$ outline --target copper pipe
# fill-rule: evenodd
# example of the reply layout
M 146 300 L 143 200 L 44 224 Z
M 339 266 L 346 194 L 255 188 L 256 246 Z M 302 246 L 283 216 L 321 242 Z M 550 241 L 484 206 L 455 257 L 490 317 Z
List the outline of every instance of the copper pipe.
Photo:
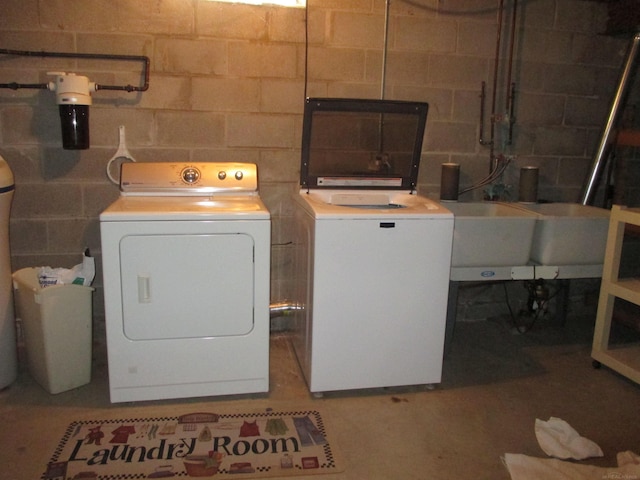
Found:
M 497 94 L 496 92 L 497 88 L 500 51 L 502 28 L 502 21 L 504 6 L 504 0 L 500 0 L 499 4 L 497 21 L 498 25 L 496 40 L 493 81 L 492 101 L 490 123 L 490 137 L 488 141 L 484 139 L 484 126 L 483 128 L 484 118 L 485 82 L 482 82 L 481 101 L 482 101 L 481 110 L 481 133 L 479 143 L 483 145 L 490 145 L 490 164 L 489 171 L 492 172 L 494 168 L 494 155 L 495 133 L 496 112 Z

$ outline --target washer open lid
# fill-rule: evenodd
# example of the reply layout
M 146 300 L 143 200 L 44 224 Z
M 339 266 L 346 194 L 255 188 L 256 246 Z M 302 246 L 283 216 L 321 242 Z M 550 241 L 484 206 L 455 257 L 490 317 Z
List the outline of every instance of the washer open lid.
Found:
M 356 99 L 307 98 L 305 106 L 303 127 L 300 184 L 305 188 L 415 190 L 417 182 L 420 159 L 428 109 L 428 103 L 391 100 Z

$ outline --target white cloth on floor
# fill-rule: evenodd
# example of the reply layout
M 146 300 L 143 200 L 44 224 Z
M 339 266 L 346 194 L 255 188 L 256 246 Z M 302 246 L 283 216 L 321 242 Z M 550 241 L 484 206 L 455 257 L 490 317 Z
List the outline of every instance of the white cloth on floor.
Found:
M 503 461 L 508 470 L 512 480 L 592 480 L 615 479 L 640 479 L 640 457 L 630 452 L 623 452 L 618 454 L 619 466 L 610 468 L 585 465 L 554 459 L 543 459 L 520 454 L 505 454 Z
M 592 441 L 582 436 L 565 421 L 559 418 L 551 417 L 547 422 L 537 419 L 535 420 L 535 433 L 539 444 L 542 449 L 547 455 L 561 459 L 573 459 L 580 460 L 592 457 L 602 457 L 603 453 L 600 447 Z
M 633 465 L 640 466 L 640 456 L 639 456 L 633 452 L 629 451 L 619 452 L 617 455 L 617 461 L 619 466 Z

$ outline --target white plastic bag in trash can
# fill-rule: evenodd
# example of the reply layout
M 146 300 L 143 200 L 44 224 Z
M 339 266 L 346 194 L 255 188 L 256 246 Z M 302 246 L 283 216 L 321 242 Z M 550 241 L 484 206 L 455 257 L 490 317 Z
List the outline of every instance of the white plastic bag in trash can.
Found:
M 62 268 L 53 268 L 49 266 L 40 267 L 38 273 L 39 284 L 42 288 L 53 285 L 72 284 L 87 286 L 91 285 L 95 276 L 95 259 L 89 255 L 89 250 L 86 249 L 83 256 L 83 262 L 74 266 L 70 269 Z

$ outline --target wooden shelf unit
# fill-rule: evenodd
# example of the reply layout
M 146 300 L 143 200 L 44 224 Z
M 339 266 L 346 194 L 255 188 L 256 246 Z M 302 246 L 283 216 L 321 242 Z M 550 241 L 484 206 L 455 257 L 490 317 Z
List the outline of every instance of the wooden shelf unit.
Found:
M 640 384 L 640 345 L 636 344 L 610 347 L 609 340 L 615 299 L 619 298 L 640 306 L 640 278 L 619 278 L 619 269 L 626 224 L 640 226 L 640 208 L 630 208 L 614 205 L 611 210 L 610 223 L 604 260 L 601 286 L 591 355 L 596 365 L 603 364 L 614 370 L 635 382 Z

